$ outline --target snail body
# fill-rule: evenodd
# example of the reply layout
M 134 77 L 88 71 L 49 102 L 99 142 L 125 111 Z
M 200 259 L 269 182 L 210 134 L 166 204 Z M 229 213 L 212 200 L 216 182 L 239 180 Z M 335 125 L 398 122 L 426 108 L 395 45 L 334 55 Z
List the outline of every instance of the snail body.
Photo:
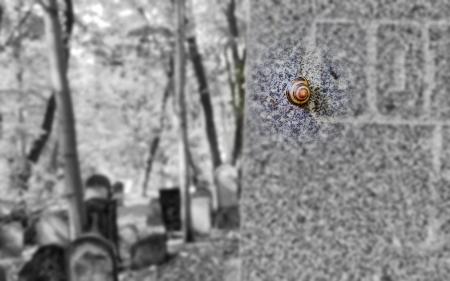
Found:
M 291 85 L 286 90 L 286 96 L 289 102 L 294 105 L 299 106 L 303 106 L 307 105 L 311 97 L 311 92 L 310 85 L 309 81 L 305 78 L 301 76 L 300 76 L 293 80 Z

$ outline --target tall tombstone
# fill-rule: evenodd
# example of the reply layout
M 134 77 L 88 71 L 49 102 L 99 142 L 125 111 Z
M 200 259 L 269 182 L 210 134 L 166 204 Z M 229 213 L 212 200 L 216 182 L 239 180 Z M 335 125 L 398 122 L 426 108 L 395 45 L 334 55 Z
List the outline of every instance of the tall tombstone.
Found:
M 67 261 L 69 281 L 118 281 L 118 276 L 116 260 L 113 245 L 108 240 L 96 235 L 85 235 L 72 242 L 68 249 Z
M 118 231 L 117 212 L 116 201 L 108 199 L 100 198 L 92 198 L 84 202 L 87 216 L 87 225 L 86 230 L 98 233 L 113 243 L 117 248 L 118 242 Z
M 117 182 L 115 182 L 112 187 L 112 195 L 113 199 L 115 199 L 117 203 L 117 206 L 123 206 L 124 204 L 124 186 L 123 182 L 119 181 Z
M 248 28 L 246 118 L 242 198 L 241 250 L 242 268 L 241 280 L 251 281 L 262 280 L 446 280 L 450 279 L 450 252 L 448 248 L 449 195 L 450 139 L 450 103 L 448 71 L 450 67 L 450 28 L 447 22 L 450 15 L 450 3 L 444 0 L 396 1 L 351 0 L 347 1 L 317 0 L 297 0 L 262 1 L 250 0 Z M 286 99 L 285 91 L 298 74 L 306 75 L 312 86 L 320 86 L 323 108 L 310 110 L 293 105 Z
M 5 268 L 3 267 L 5 266 L 0 265 L 0 281 L 7 281 L 7 272 Z
M 169 234 L 177 231 L 181 231 L 181 223 L 182 225 L 181 218 L 181 194 L 179 188 L 169 188 L 165 189 L 159 189 L 159 198 L 161 206 L 163 222 L 166 230 Z
M 94 174 L 87 179 L 85 185 L 85 205 L 87 222 L 84 230 L 96 232 L 113 243 L 118 250 L 117 201 L 112 198 L 112 189 L 110 181 L 106 176 L 99 174 Z

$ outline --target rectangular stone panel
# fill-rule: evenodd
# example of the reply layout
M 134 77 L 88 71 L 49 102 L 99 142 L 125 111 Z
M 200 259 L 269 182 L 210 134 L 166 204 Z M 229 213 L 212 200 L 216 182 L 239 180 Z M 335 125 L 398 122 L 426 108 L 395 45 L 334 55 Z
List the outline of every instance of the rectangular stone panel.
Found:
M 441 171 L 449 180 L 450 178 L 450 126 L 443 126 L 442 131 L 442 140 L 441 138 L 442 144 L 442 149 L 440 152 L 440 165 Z
M 352 20 L 367 19 L 374 18 L 376 6 L 373 0 L 361 0 L 347 1 L 325 0 L 316 0 L 316 7 L 317 13 L 321 18 L 332 19 L 350 19 Z
M 308 144 L 293 146 L 267 138 L 254 142 L 259 137 L 253 130 L 246 133 L 253 144 L 247 146 L 244 168 L 243 197 L 241 202 L 243 219 L 241 249 L 243 280 L 407 280 L 445 280 L 450 278 L 450 266 L 444 261 L 450 257 L 450 251 L 439 248 L 425 254 L 419 250 L 428 236 L 427 231 L 434 204 L 431 197 L 430 186 L 432 174 L 432 126 L 367 125 L 339 125 L 335 128 L 341 131 L 341 135 Z
M 423 113 L 423 107 L 425 87 L 424 78 L 424 39 L 419 25 L 405 25 L 383 24 L 378 27 L 376 35 L 377 42 L 376 49 L 377 55 L 376 74 L 376 94 L 378 111 L 382 114 L 393 117 L 420 117 Z
M 320 18 L 346 20 L 361 21 L 377 19 L 386 20 L 415 20 L 419 21 L 432 20 L 444 20 L 450 17 L 450 1 L 422 0 L 358 0 L 346 1 L 328 0 L 316 0 L 316 11 Z
M 415 20 L 419 21 L 432 20 L 444 20 L 450 17 L 450 1 L 424 0 L 399 0 L 395 1 L 387 0 L 375 0 L 376 9 L 375 16 L 377 19 L 400 20 Z
M 450 120 L 450 25 L 445 26 L 432 26 L 429 30 L 429 48 L 432 59 L 432 66 L 433 72 L 431 76 L 433 79 L 431 86 L 431 115 L 444 120 Z
M 366 74 L 367 56 L 367 37 L 365 29 L 361 25 L 354 23 L 319 23 L 316 24 L 316 46 L 322 49 L 331 56 L 334 64 L 342 69 L 345 74 L 339 79 L 344 79 L 347 85 L 345 90 L 350 95 L 348 104 L 351 114 L 356 116 L 361 115 L 367 110 L 367 94 L 368 84 Z

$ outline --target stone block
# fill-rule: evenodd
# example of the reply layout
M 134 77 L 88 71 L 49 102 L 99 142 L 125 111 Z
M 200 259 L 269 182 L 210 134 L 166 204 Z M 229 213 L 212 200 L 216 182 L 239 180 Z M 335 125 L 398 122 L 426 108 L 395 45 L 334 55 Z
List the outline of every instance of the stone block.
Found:
M 93 280 L 100 281 L 117 281 L 118 277 L 116 260 L 116 256 L 114 253 L 114 248 L 113 244 L 101 237 L 96 235 L 84 235 L 71 243 L 68 249 L 67 259 L 69 280 L 74 281 L 89 281 Z
M 169 189 L 161 189 L 159 192 L 159 201 L 161 205 L 163 221 L 167 231 L 171 232 L 174 231 L 180 231 L 182 227 L 181 214 L 180 216 L 181 210 L 181 194 L 179 188 L 173 188 Z
M 211 197 L 207 196 L 199 196 L 191 198 L 191 226 L 194 233 L 199 234 L 209 234 L 211 230 L 212 226 L 212 217 L 211 219 L 212 206 Z
M 376 6 L 375 16 L 377 19 L 400 20 L 415 20 L 419 21 L 448 19 L 450 16 L 450 3 L 447 1 L 423 0 L 399 0 L 395 1 L 383 0 L 374 0 L 372 4 Z
M 23 266 L 19 272 L 18 277 L 19 281 L 33 281 L 37 280 L 42 281 L 67 281 L 67 273 L 65 259 L 65 248 L 62 246 L 54 244 L 40 246 L 33 255 L 30 261 L 29 261 Z
M 269 152 L 262 154 L 263 146 L 255 145 L 253 149 L 247 151 L 245 169 L 241 205 L 243 216 L 241 250 L 243 261 L 243 280 L 322 280 L 360 280 L 376 278 L 369 273 L 382 270 L 382 265 L 387 263 L 394 274 L 390 277 L 394 280 L 418 280 L 423 277 L 421 272 L 427 268 L 427 257 L 418 258 L 413 248 L 427 239 L 426 227 L 429 216 L 428 212 L 434 203 L 431 197 L 430 181 L 433 174 L 432 161 L 432 126 L 369 125 L 338 125 L 342 135 L 295 147 L 273 142 Z M 434 273 L 435 279 L 448 277 Z M 257 170 L 251 173 L 246 172 L 250 170 Z
M 125 225 L 120 227 L 119 230 L 119 251 L 120 257 L 124 260 L 129 260 L 130 258 L 130 252 L 132 245 L 136 243 L 139 239 L 139 231 L 137 227 L 133 224 L 128 224 L 130 225 Z
M 422 116 L 424 112 L 423 107 L 425 86 L 424 75 L 423 71 L 425 62 L 424 57 L 424 39 L 419 25 L 405 25 L 383 24 L 378 27 L 376 35 L 377 39 L 377 43 L 376 88 L 376 95 L 378 111 L 384 115 L 392 117 L 412 118 Z
M 131 253 L 132 264 L 131 262 L 132 268 L 137 269 L 153 265 L 157 265 L 161 264 L 166 261 L 168 256 L 167 245 L 167 235 L 164 233 L 154 233 L 135 243 L 131 248 Z
M 0 226 L 0 258 L 16 257 L 20 256 L 24 246 L 24 230 L 20 222 L 10 222 L 4 223 Z
M 450 4 L 446 1 L 424 0 L 399 0 L 395 1 L 385 0 L 361 0 L 345 1 L 323 0 L 317 0 L 316 5 L 317 14 L 320 18 L 335 19 L 342 19 L 356 21 L 375 20 L 415 20 L 419 21 L 432 20 L 439 20 L 448 18 L 450 15 Z
M 215 175 L 215 181 L 217 185 L 218 191 L 218 199 L 220 208 L 225 207 L 229 207 L 238 205 L 238 192 L 239 194 L 238 185 L 238 176 L 237 169 L 230 165 L 223 165 L 217 169 L 216 168 Z
M 429 30 L 429 48 L 432 58 L 433 80 L 430 85 L 431 89 L 431 115 L 442 120 L 450 120 L 450 82 L 449 78 L 450 68 L 450 25 L 444 26 L 432 26 Z
M 162 210 L 160 202 L 158 198 L 153 198 L 150 200 L 149 207 L 149 212 L 147 216 L 147 225 L 150 226 L 159 226 L 163 225 L 162 212 Z
M 374 17 L 376 12 L 376 6 L 373 0 L 357 0 L 349 2 L 349 1 L 320 0 L 319 0 L 315 2 L 316 4 L 317 15 L 321 18 L 334 19 L 349 19 L 354 20 L 369 19 Z
M 7 272 L 5 268 L 3 267 L 5 266 L 0 266 L 0 281 L 5 281 L 9 280 L 7 278 Z

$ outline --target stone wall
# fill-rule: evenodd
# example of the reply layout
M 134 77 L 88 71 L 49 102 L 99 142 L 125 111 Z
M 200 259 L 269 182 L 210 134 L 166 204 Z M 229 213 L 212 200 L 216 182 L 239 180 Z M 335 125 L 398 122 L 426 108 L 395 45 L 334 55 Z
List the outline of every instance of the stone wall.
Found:
M 241 243 L 242 281 L 265 280 L 272 281 L 293 280 L 339 281 L 362 280 L 378 281 L 450 280 L 450 120 L 450 2 L 446 0 L 348 0 L 274 0 L 262 1 L 250 0 L 248 42 L 246 139 L 242 199 L 242 239 Z M 260 131 L 262 119 L 251 110 L 269 93 L 272 81 L 261 79 L 261 66 L 271 59 L 270 67 L 292 72 L 289 53 L 300 45 L 330 51 L 335 65 L 342 65 L 348 73 L 350 99 L 347 114 L 334 116 L 328 125 L 338 132 L 307 142 L 290 142 L 284 137 Z

